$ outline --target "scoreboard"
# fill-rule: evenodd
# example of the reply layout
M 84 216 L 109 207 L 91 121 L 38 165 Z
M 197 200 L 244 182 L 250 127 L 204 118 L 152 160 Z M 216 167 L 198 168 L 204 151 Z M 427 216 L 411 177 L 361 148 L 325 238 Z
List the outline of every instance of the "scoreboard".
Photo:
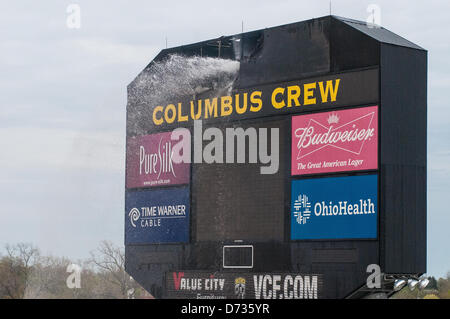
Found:
M 164 50 L 128 85 L 125 208 L 125 260 L 127 272 L 157 298 L 223 298 L 290 299 L 362 297 L 378 291 L 367 289 L 368 265 L 379 265 L 386 279 L 401 274 L 420 275 L 426 271 L 426 115 L 427 51 L 383 28 L 375 28 L 362 22 L 331 16 L 321 18 L 221 38 Z M 392 281 L 384 280 L 382 291 L 392 291 Z

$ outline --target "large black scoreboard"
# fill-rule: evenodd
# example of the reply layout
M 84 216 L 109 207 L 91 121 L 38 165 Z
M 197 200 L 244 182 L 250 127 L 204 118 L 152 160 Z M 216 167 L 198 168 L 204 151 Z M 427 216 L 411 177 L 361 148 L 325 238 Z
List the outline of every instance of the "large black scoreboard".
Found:
M 371 293 L 392 291 L 393 279 L 403 276 L 419 276 L 426 271 L 426 135 L 427 113 L 427 51 L 385 29 L 357 21 L 331 16 L 215 39 L 161 51 L 128 87 L 125 210 L 124 214 L 126 271 L 157 298 L 254 298 L 291 299 L 363 297 Z M 367 287 L 370 265 L 379 266 L 382 273 L 382 287 Z

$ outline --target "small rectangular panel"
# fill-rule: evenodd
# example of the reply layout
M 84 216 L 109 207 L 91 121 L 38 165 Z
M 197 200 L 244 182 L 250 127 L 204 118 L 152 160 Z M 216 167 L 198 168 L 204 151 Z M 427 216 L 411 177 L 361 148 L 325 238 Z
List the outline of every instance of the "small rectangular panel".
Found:
M 234 245 L 232 246 L 223 246 L 223 268 L 253 268 L 253 245 Z

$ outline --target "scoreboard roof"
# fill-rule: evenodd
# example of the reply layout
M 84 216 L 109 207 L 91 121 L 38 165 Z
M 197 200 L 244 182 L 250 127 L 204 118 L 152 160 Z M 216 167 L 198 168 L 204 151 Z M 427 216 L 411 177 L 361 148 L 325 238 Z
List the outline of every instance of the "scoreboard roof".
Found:
M 298 22 L 232 35 L 220 37 L 195 43 L 164 49 L 144 68 L 143 72 L 154 62 L 159 61 L 171 54 L 180 54 L 188 56 L 196 55 L 234 59 L 240 60 L 240 58 L 235 56 L 235 44 L 234 40 L 239 39 L 243 41 L 242 46 L 254 46 L 248 50 L 254 49 L 255 50 L 257 46 L 262 47 L 261 35 L 269 35 L 280 30 L 294 30 L 307 29 L 310 36 L 313 41 L 318 39 L 318 30 L 326 40 L 323 44 L 317 43 L 315 44 L 329 51 L 333 50 L 332 46 L 341 45 L 343 47 L 351 42 L 357 42 L 363 46 L 371 42 L 383 43 L 425 51 L 422 47 L 380 26 L 372 26 L 362 21 L 331 15 Z M 327 71 L 332 72 L 333 66 L 327 70 L 317 70 L 319 74 Z M 298 57 L 298 52 L 292 50 L 288 53 Z M 355 64 L 347 67 L 354 68 L 359 66 Z M 314 72 L 309 72 L 305 76 L 314 75 Z M 364 41 L 361 42 L 361 34 L 365 37 Z M 331 58 L 330 51 L 327 56 L 330 61 Z M 271 42 L 278 42 L 276 39 L 271 39 Z M 279 42 L 284 42 L 286 39 L 279 39 Z M 300 42 L 299 38 L 293 40 Z M 346 26 L 352 27 L 349 29 L 344 27 Z M 363 67 L 368 65 L 361 65 L 358 67 Z M 219 55 L 219 42 L 220 44 L 220 53 Z M 244 55 L 242 60 L 246 60 Z M 132 85 L 134 81 L 129 84 Z

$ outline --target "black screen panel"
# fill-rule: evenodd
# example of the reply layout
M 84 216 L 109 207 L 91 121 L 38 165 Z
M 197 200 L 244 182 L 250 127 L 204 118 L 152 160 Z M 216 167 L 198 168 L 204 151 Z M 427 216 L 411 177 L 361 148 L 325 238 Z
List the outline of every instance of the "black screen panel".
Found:
M 259 170 L 263 163 L 248 164 L 248 154 L 246 154 L 246 164 L 193 164 L 192 199 L 195 213 L 196 241 L 226 241 L 243 240 L 261 242 L 284 240 L 284 214 L 286 171 L 285 163 L 288 150 L 286 129 L 289 125 L 288 119 L 281 121 L 267 121 L 263 122 L 237 125 L 245 130 L 249 127 L 262 128 L 268 128 L 269 141 L 271 128 L 279 128 L 279 168 L 277 173 L 263 176 Z M 225 127 L 220 128 L 225 136 Z M 270 155 L 271 145 L 268 150 Z

